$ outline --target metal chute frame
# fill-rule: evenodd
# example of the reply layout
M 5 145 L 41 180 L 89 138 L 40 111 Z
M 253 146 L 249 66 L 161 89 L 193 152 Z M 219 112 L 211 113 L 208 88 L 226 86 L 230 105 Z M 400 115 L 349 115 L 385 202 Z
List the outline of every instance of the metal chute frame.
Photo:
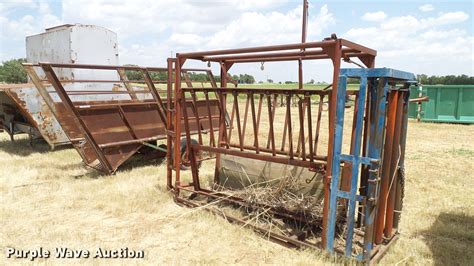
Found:
M 347 207 L 347 225 L 351 233 L 346 238 L 345 254 L 352 257 L 352 234 L 354 227 L 363 228 L 367 222 L 363 216 L 355 217 L 356 201 L 359 208 L 365 210 L 366 205 L 375 204 L 379 209 L 381 204 L 367 202 L 375 199 L 365 187 L 374 180 L 368 178 L 382 165 L 391 169 L 386 165 L 394 163 L 389 160 L 383 164 L 380 157 L 393 151 L 383 151 L 382 143 L 389 142 L 385 136 L 385 124 L 377 124 L 379 131 L 373 132 L 373 125 L 385 116 L 394 117 L 399 121 L 405 121 L 405 115 L 391 108 L 386 112 L 375 105 L 376 99 L 380 104 L 386 95 L 374 89 L 383 84 L 382 90 L 388 90 L 386 85 L 399 82 L 404 83 L 415 78 L 412 74 L 388 69 L 379 69 L 373 70 L 376 51 L 343 39 L 330 38 L 320 42 L 199 52 L 177 54 L 177 58 L 168 62 L 179 72 L 187 60 L 199 60 L 205 62 L 218 62 L 221 67 L 221 85 L 217 88 L 182 88 L 180 77 L 175 77 L 176 91 L 174 99 L 177 104 L 170 114 L 174 118 L 184 115 L 186 121 L 187 112 L 183 107 L 183 100 L 186 94 L 197 95 L 213 92 L 218 95 L 221 111 L 217 141 L 208 145 L 202 143 L 194 144 L 190 143 L 189 125 L 185 124 L 184 130 L 178 125 L 169 132 L 170 137 L 179 136 L 182 130 L 186 131 L 186 137 L 191 155 L 202 150 L 216 154 L 216 172 L 214 178 L 216 182 L 221 153 L 245 158 L 296 165 L 313 170 L 320 169 L 325 170 L 322 248 L 334 253 L 335 216 L 338 201 L 343 199 Z M 312 60 L 317 59 L 331 59 L 334 67 L 332 89 L 326 91 L 303 89 L 297 90 L 269 89 L 227 88 L 226 76 L 229 69 L 236 63 Z M 303 111 L 311 112 L 311 94 L 329 98 L 329 127 L 327 157 L 322 157 L 315 153 L 317 146 L 299 144 L 297 152 L 292 149 L 277 149 L 273 135 L 272 101 L 281 96 L 289 100 L 294 95 L 299 95 L 303 99 L 300 103 L 298 120 L 301 128 L 317 126 Z M 253 145 L 244 145 L 242 138 L 242 127 L 239 116 L 241 115 L 235 102 L 238 96 L 243 94 L 251 104 L 253 129 L 258 133 L 258 125 L 255 121 L 255 116 L 260 116 L 261 108 L 255 115 L 254 96 L 260 96 L 260 101 L 267 101 L 270 129 L 267 147 L 259 146 L 257 139 Z M 201 206 L 194 201 L 180 195 L 180 190 L 238 204 L 245 205 L 245 201 L 214 190 L 201 188 L 197 163 L 201 158 L 191 157 L 192 183 L 183 183 L 180 178 L 180 171 L 174 166 L 169 166 L 168 179 L 169 188 L 173 188 L 177 201 L 189 206 Z M 361 88 L 356 95 L 356 104 L 354 112 L 350 154 L 341 154 L 341 144 L 346 92 L 346 75 L 360 78 Z M 366 231 L 367 239 L 364 243 L 364 253 L 355 255 L 359 259 L 373 260 L 377 258 L 376 254 L 381 254 L 386 244 L 368 237 L 374 229 Z M 229 136 L 234 127 L 225 119 L 227 98 L 234 98 L 231 121 L 235 117 L 237 121 L 238 143 L 229 143 Z M 257 231 L 270 235 L 276 241 L 299 246 L 314 246 L 316 245 L 281 235 L 271 233 L 264 229 L 254 226 Z M 367 69 L 360 68 L 360 72 L 348 73 L 351 69 L 340 72 L 341 60 L 352 62 L 351 58 L 358 58 Z M 398 139 L 404 146 L 406 122 L 402 128 L 398 122 L 398 132 L 392 139 Z M 249 224 L 240 219 L 226 215 L 228 219 L 241 224 Z M 378 220 L 385 220 L 386 209 L 381 208 L 380 213 Z M 179 152 L 175 148 L 174 159 L 175 164 L 180 160 Z M 403 89 L 397 96 L 406 99 L 407 91 Z M 309 136 L 319 136 L 319 132 L 309 129 Z M 369 156 L 375 149 L 379 149 L 378 157 Z M 398 101 L 403 108 L 406 104 L 405 99 Z M 375 139 L 382 142 L 373 149 Z M 279 215 L 292 215 L 279 211 L 274 211 Z M 292 139 L 289 128 L 285 137 Z M 373 231 L 373 236 L 379 236 L 380 232 Z M 301 140 L 306 138 L 300 135 L 295 137 Z M 400 159 L 394 168 L 400 167 Z M 301 63 L 298 72 L 302 73 Z M 391 193 L 390 207 L 393 202 Z M 371 112 L 374 107 L 377 112 Z M 340 167 L 344 169 L 341 174 Z

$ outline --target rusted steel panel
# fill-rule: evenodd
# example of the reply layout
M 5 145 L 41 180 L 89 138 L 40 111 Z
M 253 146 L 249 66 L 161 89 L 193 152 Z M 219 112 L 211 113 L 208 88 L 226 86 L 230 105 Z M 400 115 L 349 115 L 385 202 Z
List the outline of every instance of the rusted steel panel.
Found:
M 166 68 L 150 68 L 70 64 L 51 64 L 45 63 L 40 65 L 47 79 L 51 83 L 53 90 L 46 88 L 42 82 L 36 65 L 25 65 L 26 69 L 57 119 L 73 143 L 86 165 L 108 174 L 115 172 L 117 168 L 132 156 L 145 144 L 155 146 L 157 140 L 165 139 L 167 135 L 166 125 L 167 101 L 154 85 L 160 82 L 152 79 L 148 71 L 166 71 Z M 65 69 L 82 70 L 94 76 L 101 76 L 100 71 L 110 72 L 114 70 L 118 73 L 115 80 L 105 79 L 101 80 L 87 79 L 90 76 L 82 76 L 86 79 L 62 80 L 56 74 Z M 195 103 L 190 99 L 186 99 L 186 107 L 192 115 L 192 119 L 196 122 L 195 110 L 207 109 L 206 103 L 200 102 Z M 141 71 L 145 80 L 129 81 L 124 74 L 125 70 Z M 208 130 L 210 124 L 191 122 L 193 131 Z M 218 116 L 217 102 L 215 100 L 211 105 L 211 119 Z M 184 124 L 183 117 L 180 124 Z
M 5 119 L 4 125 L 7 126 L 11 123 L 17 123 L 22 121 L 10 116 L 9 112 L 15 112 L 17 117 L 21 114 L 23 122 L 29 125 L 31 129 L 24 133 L 30 133 L 33 129 L 33 135 L 37 135 L 43 137 L 48 144 L 52 147 L 59 145 L 70 143 L 67 136 L 54 116 L 33 84 L 17 84 L 13 85 L 1 85 L 0 90 L 2 94 L 2 114 Z M 8 111 L 8 108 L 16 110 Z

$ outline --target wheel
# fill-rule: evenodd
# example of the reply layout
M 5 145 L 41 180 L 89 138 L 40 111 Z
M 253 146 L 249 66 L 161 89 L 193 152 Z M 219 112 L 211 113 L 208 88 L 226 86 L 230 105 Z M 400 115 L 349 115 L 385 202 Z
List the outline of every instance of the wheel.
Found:
M 187 150 L 187 142 L 185 138 L 183 140 L 182 138 L 180 144 L 181 160 L 180 169 L 183 170 L 189 170 L 191 167 L 191 163 L 188 157 Z M 198 143 L 195 139 L 191 139 L 191 144 L 198 144 Z M 197 162 L 198 168 L 200 168 L 202 163 L 203 162 Z M 195 154 L 198 159 L 199 157 L 199 155 L 197 151 Z

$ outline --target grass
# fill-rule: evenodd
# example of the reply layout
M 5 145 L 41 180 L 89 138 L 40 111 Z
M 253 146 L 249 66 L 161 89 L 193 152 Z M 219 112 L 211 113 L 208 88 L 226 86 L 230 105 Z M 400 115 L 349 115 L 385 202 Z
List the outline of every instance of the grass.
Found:
M 1 248 L 13 247 L 21 249 L 68 247 L 93 250 L 98 247 L 119 249 L 123 247 L 145 250 L 145 259 L 133 261 L 117 261 L 83 259 L 75 260 L 39 259 L 38 262 L 59 263 L 79 262 L 108 264 L 112 262 L 154 264 L 166 263 L 201 264 L 217 264 L 230 263 L 253 264 L 259 263 L 294 264 L 351 263 L 341 258 L 330 257 L 318 250 L 294 250 L 275 244 L 247 229 L 227 222 L 204 211 L 180 207 L 174 203 L 172 197 L 165 189 L 165 161 L 156 161 L 151 164 L 126 164 L 113 176 L 100 176 L 95 172 L 84 169 L 75 150 L 67 147 L 50 152 L 46 144 L 35 142 L 31 148 L 26 138 L 20 138 L 12 144 L 5 133 L 0 133 L 0 189 L 2 206 L 1 211 L 2 223 Z M 388 252 L 380 263 L 386 264 L 474 265 L 474 259 L 474 172 L 472 158 L 474 151 L 474 126 L 409 122 L 406 167 L 407 183 L 401 225 L 401 238 Z M 213 168 L 205 163 L 202 169 L 204 175 Z M 2 265 L 13 263 L 1 255 Z M 14 260 L 20 264 L 26 260 Z

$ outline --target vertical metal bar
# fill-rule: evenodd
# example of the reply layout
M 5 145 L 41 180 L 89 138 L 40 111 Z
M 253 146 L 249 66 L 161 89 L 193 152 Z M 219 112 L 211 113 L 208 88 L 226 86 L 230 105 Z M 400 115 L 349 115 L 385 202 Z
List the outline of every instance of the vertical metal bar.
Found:
M 351 186 L 352 174 L 351 175 L 353 166 L 354 167 L 353 163 L 349 162 L 344 162 L 343 173 L 342 171 L 341 180 L 341 190 L 346 191 L 350 191 Z M 354 107 L 352 126 L 351 135 L 350 149 L 350 153 L 351 155 L 355 155 L 355 145 L 357 140 L 356 137 L 357 113 L 358 115 L 358 95 L 356 95 L 356 97 Z M 343 204 L 343 208 L 347 209 L 347 205 L 348 201 L 344 199 L 342 200 Z M 358 167 L 357 165 L 354 166 Z
M 277 96 L 277 94 L 273 94 L 274 98 L 272 103 L 272 107 L 271 111 L 272 121 L 274 121 L 276 113 Z M 270 141 L 271 141 L 270 137 L 267 141 L 267 149 L 270 148 Z M 270 107 L 270 103 L 268 103 L 269 105 Z M 275 141 L 273 138 L 273 142 Z M 270 132 L 269 133 L 270 135 Z
M 226 147 L 228 147 L 229 142 L 229 138 L 227 137 L 226 120 L 227 111 L 226 106 L 226 102 L 227 96 L 223 92 L 219 92 L 216 88 L 216 95 L 219 99 L 221 108 L 220 109 L 219 135 L 218 136 L 218 147 L 222 147 L 222 143 L 225 139 Z M 220 63 L 220 83 L 221 87 L 226 88 L 227 86 L 227 69 L 224 63 Z M 221 157 L 220 153 L 216 153 L 216 158 L 214 178 L 214 182 L 217 184 L 219 181 L 219 172 L 221 163 L 220 161 Z M 232 127 L 232 125 L 229 126 Z
M 202 135 L 201 129 L 202 127 L 200 120 L 200 117 L 198 111 L 197 104 L 196 93 L 193 89 L 191 92 L 193 110 L 195 114 L 195 117 L 198 134 L 198 141 L 201 146 L 203 144 Z M 183 92 L 183 96 L 184 98 L 184 94 Z
M 298 89 L 303 89 L 303 72 L 302 61 L 300 58 L 298 61 Z
M 238 100 L 238 94 L 235 90 L 233 93 L 234 103 L 236 114 L 236 120 L 238 133 L 240 150 L 243 151 L 243 141 L 241 125 L 240 120 L 240 114 Z
M 249 95 L 250 94 L 246 93 L 247 99 L 246 98 L 246 103 L 244 115 L 243 127 L 242 131 L 243 139 L 244 144 L 245 142 L 245 137 L 248 114 L 249 107 L 250 101 Z
M 181 90 L 182 95 L 181 96 L 182 106 L 184 106 L 183 114 L 184 118 L 185 129 L 186 137 L 188 161 L 189 160 L 191 164 L 191 169 L 193 182 L 193 186 L 196 191 L 200 190 L 200 184 L 198 174 L 197 164 L 197 160 L 195 154 L 194 149 L 192 146 L 191 138 L 189 121 L 188 112 L 186 106 L 186 102 L 185 91 Z
M 306 112 L 306 102 L 303 101 L 303 99 L 299 99 L 297 106 L 298 108 L 298 112 L 302 111 L 301 112 L 300 116 L 302 117 L 302 119 L 300 118 L 300 127 L 301 125 L 302 120 L 304 124 L 304 119 Z M 303 139 L 298 138 L 297 150 L 295 151 L 299 154 L 301 154 L 300 151 L 303 145 L 304 146 L 305 146 L 306 141 L 303 136 Z M 303 133 L 304 135 L 304 126 L 303 128 Z M 301 135 L 301 129 L 300 131 L 300 137 Z M 301 157 L 304 158 L 305 156 Z
M 375 220 L 377 212 L 376 203 L 378 197 L 379 179 L 380 174 L 379 167 L 382 154 L 383 139 L 386 116 L 386 90 L 388 92 L 387 79 L 381 78 L 378 82 L 377 86 L 375 86 L 375 78 L 370 81 L 374 86 L 370 86 L 370 113 L 369 122 L 370 128 L 368 144 L 368 157 L 374 159 L 370 167 L 367 185 L 367 202 L 365 208 L 365 224 L 364 247 L 364 257 L 368 263 L 369 262 L 372 254 L 373 243 L 375 232 Z
M 298 150 L 299 151 L 300 146 L 301 148 L 301 152 L 300 154 L 303 161 L 306 161 L 305 142 L 304 123 L 304 116 L 303 99 L 302 99 L 298 102 L 299 120 L 300 126 Z
M 288 127 L 288 117 L 289 116 L 285 115 L 285 119 L 283 132 L 281 148 L 280 149 L 281 151 L 285 151 L 286 140 L 286 136 Z M 283 94 L 282 97 L 283 99 Z
M 229 142 L 228 141 L 227 137 L 226 122 L 225 123 L 226 116 L 225 118 L 226 110 L 226 102 L 224 94 L 224 92 L 215 90 L 218 96 L 219 96 L 221 108 L 219 123 L 219 127 L 218 142 L 217 146 L 220 147 L 224 146 L 228 147 Z M 221 154 L 220 153 L 216 153 L 216 166 L 214 179 L 215 183 L 219 183 L 220 158 Z
M 320 127 L 322 115 L 324 96 L 325 95 L 320 95 L 319 97 L 319 101 L 317 119 L 316 130 L 315 134 L 314 143 L 314 151 L 315 157 L 317 154 L 319 137 L 320 135 Z
M 382 169 L 381 188 L 378 203 L 375 242 L 377 244 L 381 244 L 382 242 L 387 202 L 389 188 L 390 182 L 390 165 L 392 158 L 392 152 L 396 119 L 397 99 L 398 91 L 390 91 L 388 95 L 387 125 L 386 132 L 383 157 Z
M 348 217 L 347 235 L 346 244 L 346 256 L 352 256 L 352 244 L 354 229 L 355 222 L 356 216 L 355 218 L 356 200 L 355 200 L 357 189 L 357 183 L 359 174 L 361 142 L 362 142 L 363 119 L 364 117 L 364 109 L 357 108 L 354 115 L 355 119 L 354 120 L 355 126 L 353 132 L 351 150 L 352 150 L 351 154 L 353 155 L 355 159 L 352 163 L 351 167 L 352 171 L 350 186 L 350 195 Z M 367 82 L 367 77 L 361 77 L 360 83 L 359 94 L 357 98 L 356 106 L 363 106 L 366 98 Z
M 257 122 L 257 127 L 256 129 L 257 135 L 258 137 L 259 129 L 260 121 L 263 102 L 263 99 L 264 95 L 262 94 L 260 94 L 258 105 Z
M 269 140 L 271 144 L 272 154 L 274 156 L 276 156 L 275 144 L 274 133 L 273 117 L 274 118 L 272 111 L 271 102 L 271 96 L 269 92 L 267 92 L 267 104 L 269 116 L 269 128 L 270 126 L 269 133 Z M 274 110 L 276 109 L 274 108 L 273 108 Z
M 409 88 L 404 93 L 404 101 L 403 110 L 402 127 L 400 137 L 400 163 L 399 161 L 400 170 L 397 174 L 399 174 L 398 179 L 404 178 L 403 173 L 404 175 L 404 166 L 405 152 L 407 132 L 408 119 L 408 115 L 409 95 L 410 94 L 409 85 L 405 85 Z M 397 182 L 396 187 L 396 195 L 395 212 L 393 226 L 398 229 L 400 218 L 400 212 L 402 211 L 403 191 L 403 186 L 402 182 L 406 182 L 402 179 L 401 182 Z
M 302 24 L 302 43 L 304 43 L 306 42 L 307 28 L 308 10 L 308 2 L 307 0 L 303 0 L 303 7 Z
M 341 54 L 342 44 L 340 38 L 335 42 L 331 59 L 333 63 L 333 76 L 332 89 L 329 100 L 329 129 L 328 150 L 327 154 L 328 158 L 326 166 L 327 170 L 324 182 L 324 191 L 323 214 L 323 225 L 322 244 L 323 248 L 327 248 L 327 241 L 326 237 L 331 233 L 328 230 L 328 222 L 330 194 L 331 178 L 334 177 L 332 172 L 333 168 L 332 165 L 334 147 L 334 143 L 337 120 L 336 114 L 337 108 L 337 98 L 339 86 L 338 85 L 340 69 L 341 59 Z M 331 244 L 331 250 L 333 248 Z M 344 96 L 345 99 L 345 93 Z
M 367 157 L 369 138 L 370 118 L 369 120 L 371 114 L 370 111 L 371 110 L 370 105 L 371 99 L 370 95 L 371 89 L 370 87 L 375 86 L 372 82 L 368 82 L 367 85 L 368 86 L 366 100 L 365 109 L 364 126 L 363 141 L 362 152 L 362 156 Z M 362 196 L 367 196 L 367 188 L 368 184 L 367 184 L 369 172 L 369 166 L 365 165 L 362 165 L 360 182 L 359 189 L 359 194 Z M 362 227 L 364 222 L 365 208 L 365 202 L 361 202 L 359 205 L 358 214 L 357 227 Z
M 312 126 L 312 122 L 311 103 L 311 95 L 307 94 L 305 96 L 307 103 L 306 102 L 307 107 L 307 111 L 308 135 L 309 151 L 310 155 L 310 162 L 313 162 L 314 160 L 313 142 L 312 135 L 313 131 Z
M 290 159 L 293 159 L 294 158 L 293 147 L 293 140 L 291 116 L 291 99 L 292 95 L 290 94 L 289 93 L 286 97 L 286 119 L 288 122 L 288 130 L 289 148 L 289 155 Z
M 337 193 L 339 184 L 340 162 L 340 158 L 342 147 L 345 101 L 347 76 L 340 76 L 337 89 L 337 96 L 332 100 L 335 100 L 337 105 L 334 106 L 335 111 L 335 123 L 333 143 L 333 149 L 331 153 L 332 157 L 332 163 L 331 168 L 332 177 L 330 183 L 330 195 L 328 207 L 327 227 L 325 233 L 323 230 L 323 235 L 326 234 L 326 248 L 331 254 L 334 250 L 334 241 L 336 225 L 337 201 Z
M 181 116 L 182 108 L 186 108 L 181 104 L 181 75 L 178 73 L 181 73 L 181 67 L 183 63 L 179 57 L 176 57 L 175 68 L 174 74 L 175 78 L 174 105 L 175 114 L 174 119 L 174 129 L 175 127 L 174 135 L 174 139 L 173 144 L 174 142 L 173 151 L 174 158 L 173 160 L 174 164 L 175 176 L 175 185 L 176 187 L 180 186 L 180 175 L 181 153 L 180 149 L 181 137 Z M 176 188 L 176 193 L 179 193 L 179 188 Z
M 235 112 L 235 108 L 236 108 L 235 104 L 232 104 L 232 110 L 231 115 L 229 128 L 227 136 L 228 136 L 228 143 L 232 142 L 231 141 L 232 133 L 234 125 Z M 224 96 L 226 96 L 225 99 L 227 99 L 227 95 Z
M 250 95 L 250 99 L 251 109 L 252 118 L 254 133 L 254 144 L 257 155 L 259 152 L 259 147 L 258 138 L 259 140 L 258 131 L 258 125 L 257 123 L 255 110 L 254 95 L 252 91 L 249 95 Z
M 208 91 L 204 91 L 205 99 L 207 108 L 209 124 L 210 128 L 210 142 L 211 146 L 215 147 L 216 146 L 215 142 L 214 129 L 212 119 L 212 114 L 210 106 Z
M 384 234 L 386 238 L 391 238 L 392 236 L 394 215 L 396 187 L 398 177 L 396 173 L 397 173 L 399 164 L 399 149 L 401 133 L 402 129 L 403 107 L 403 95 L 401 91 L 397 91 L 397 98 L 396 117 L 393 142 L 391 162 L 390 161 L 389 184 L 389 189 L 387 203 L 387 209 L 386 213 Z
M 173 80 L 172 76 L 173 70 L 173 59 L 168 57 L 167 62 L 167 95 L 166 99 L 167 103 L 166 107 L 167 120 L 166 124 L 167 136 L 167 152 L 166 156 L 167 160 L 166 164 L 167 166 L 167 187 L 169 190 L 173 188 L 172 180 L 173 162 L 171 154 L 172 154 L 172 149 L 173 141 L 171 135 L 173 131 L 173 125 L 172 121 L 173 117 L 172 113 L 175 108 L 172 104 L 172 94 Z
M 307 28 L 308 8 L 308 4 L 307 0 L 303 0 L 303 6 L 302 25 L 302 43 L 305 43 L 306 41 Z M 302 59 L 298 60 L 298 69 L 299 85 L 299 89 L 303 89 L 303 74 Z M 305 49 L 301 49 L 301 51 L 305 51 Z

